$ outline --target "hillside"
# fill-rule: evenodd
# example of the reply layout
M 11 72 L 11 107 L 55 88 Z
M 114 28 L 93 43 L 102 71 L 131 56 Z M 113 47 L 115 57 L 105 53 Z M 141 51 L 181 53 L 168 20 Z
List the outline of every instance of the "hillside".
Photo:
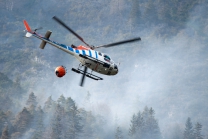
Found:
M 13 107 L 16 103 L 11 96 L 14 95 L 17 100 L 19 95 L 13 94 L 11 90 L 21 90 L 22 87 L 27 92 L 36 92 L 39 104 L 43 105 L 46 99 L 51 95 L 57 100 L 62 93 L 67 97 L 72 97 L 76 102 L 78 106 L 83 107 L 95 114 L 107 115 L 108 123 L 113 123 L 116 114 L 120 120 L 119 124 L 123 127 L 124 131 L 129 129 L 129 123 L 132 115 L 142 109 L 146 106 L 153 107 L 156 112 L 155 116 L 159 121 L 159 125 L 162 133 L 165 138 L 171 138 L 167 132 L 169 128 L 173 130 L 175 126 L 179 126 L 181 131 L 185 128 L 184 123 L 190 116 L 194 124 L 198 122 L 203 125 L 202 132 L 204 136 L 207 136 L 208 124 L 207 114 L 208 102 L 207 103 L 208 95 L 208 71 L 208 50 L 207 46 L 208 30 L 208 2 L 205 0 L 171 0 L 167 1 L 163 0 L 108 0 L 104 1 L 100 0 L 93 0 L 89 1 L 79 0 L 72 0 L 52 1 L 48 2 L 37 0 L 32 1 L 22 0 L 8 0 L 6 1 L 0 1 L 0 40 L 0 64 L 1 80 L 0 84 L 2 97 L 1 103 L 4 104 L 6 99 L 10 99 L 13 104 L 7 104 Z M 78 86 L 81 76 L 71 72 L 70 69 L 78 66 L 79 62 L 69 55 L 49 45 L 43 50 L 39 49 L 40 41 L 34 38 L 25 38 L 23 20 L 26 19 L 32 28 L 44 27 L 37 32 L 44 35 L 47 30 L 53 31 L 51 38 L 52 40 L 69 45 L 73 44 L 78 45 L 83 44 L 65 29 L 51 19 L 55 15 L 60 18 L 84 38 L 86 42 L 95 46 L 109 43 L 140 36 L 142 40 L 141 42 L 114 47 L 107 49 L 103 48 L 98 50 L 110 55 L 115 62 L 120 62 L 118 75 L 111 77 L 101 75 L 105 80 L 97 82 L 87 79 L 84 89 Z M 67 66 L 68 72 L 65 77 L 58 79 L 54 73 L 55 68 L 60 65 Z M 88 91 L 92 94 L 91 99 L 91 106 L 84 106 L 84 98 Z M 2 110 L 9 109 L 9 106 L 5 105 Z M 24 90 L 16 93 L 21 94 Z

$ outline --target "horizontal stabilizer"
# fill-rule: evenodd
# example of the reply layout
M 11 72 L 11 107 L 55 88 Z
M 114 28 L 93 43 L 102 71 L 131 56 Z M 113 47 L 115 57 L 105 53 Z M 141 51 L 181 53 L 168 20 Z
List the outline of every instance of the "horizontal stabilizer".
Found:
M 28 38 L 32 36 L 32 34 L 28 32 L 27 32 L 25 36 L 26 37 Z
M 44 49 L 44 48 L 46 44 L 46 42 L 44 41 L 42 41 L 39 47 L 42 49 Z
M 45 39 L 49 39 L 50 36 L 52 32 L 51 31 L 47 31 L 45 35 Z M 39 47 L 42 49 L 44 49 L 45 45 L 46 45 L 46 41 L 43 40 L 40 45 Z

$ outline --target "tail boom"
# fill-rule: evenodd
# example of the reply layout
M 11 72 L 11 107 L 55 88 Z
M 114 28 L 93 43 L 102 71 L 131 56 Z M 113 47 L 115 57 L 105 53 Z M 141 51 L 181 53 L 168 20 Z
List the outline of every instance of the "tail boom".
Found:
M 76 53 L 74 49 L 70 46 L 68 46 L 61 44 L 58 43 L 49 39 L 50 36 L 52 32 L 51 31 L 47 31 L 44 37 L 43 37 L 35 32 L 35 31 L 32 30 L 26 20 L 23 20 L 23 22 L 27 32 L 25 37 L 30 37 L 32 36 L 37 38 L 41 40 L 42 40 L 42 41 L 39 47 L 42 49 L 44 49 L 46 44 L 48 43 L 53 46 L 55 46 L 55 47 L 60 49 L 74 56 L 76 55 Z

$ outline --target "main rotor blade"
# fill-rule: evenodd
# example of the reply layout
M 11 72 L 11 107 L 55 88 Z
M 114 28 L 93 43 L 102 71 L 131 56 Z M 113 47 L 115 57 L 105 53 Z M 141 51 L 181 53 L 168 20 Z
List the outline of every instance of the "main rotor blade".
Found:
M 86 75 L 87 69 L 87 67 L 85 65 L 84 73 L 81 80 L 80 85 L 81 86 L 83 86 L 84 80 Z
M 62 21 L 57 17 L 55 16 L 54 15 L 53 19 L 64 27 L 74 35 L 85 44 L 90 47 L 90 45 L 85 42 L 84 39 L 75 32 Z
M 123 44 L 125 43 L 129 43 L 137 41 L 140 41 L 142 39 L 139 37 L 137 38 L 131 39 L 117 42 L 109 44 L 98 46 L 94 48 L 94 49 L 102 47 L 110 47 Z

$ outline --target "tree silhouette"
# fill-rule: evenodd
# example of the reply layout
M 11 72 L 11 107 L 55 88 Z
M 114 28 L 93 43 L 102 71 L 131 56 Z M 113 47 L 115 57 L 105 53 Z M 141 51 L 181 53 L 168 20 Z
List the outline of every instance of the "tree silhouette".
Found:
M 63 111 L 62 106 L 61 108 L 60 104 L 57 104 L 56 108 L 55 109 L 54 117 L 52 119 L 52 131 L 51 136 L 56 139 L 61 139 L 63 135 L 62 132 L 63 125 L 62 124 L 63 116 L 62 118 Z
M 132 137 L 134 137 L 136 133 L 137 125 L 137 118 L 135 114 L 132 116 L 132 118 L 129 131 L 129 135 Z
M 44 118 L 44 113 L 40 106 L 37 108 L 36 114 L 34 120 L 35 121 L 34 124 L 35 124 L 34 127 L 35 131 L 33 137 L 33 139 L 39 139 L 43 138 L 44 126 L 44 122 L 43 124 L 44 120 L 43 122 Z
M 194 135 L 195 139 L 203 139 L 203 136 L 201 135 L 202 125 L 201 124 L 197 122 L 195 125 L 194 131 Z
M 132 117 L 131 123 L 129 131 L 129 135 L 133 138 L 146 139 L 152 138 L 157 139 L 161 139 L 161 135 L 159 126 L 157 121 L 154 116 L 155 112 L 154 112 L 153 108 L 150 108 L 150 110 L 147 106 L 143 109 L 145 110 L 141 113 L 140 110 L 136 116 L 135 113 Z
M 115 135 L 115 139 L 123 139 L 122 132 L 120 128 L 118 127 L 117 127 Z
M 62 95 L 64 94 L 62 94 L 57 101 L 61 106 L 64 106 L 66 101 L 65 97 Z
M 9 139 L 10 138 L 9 135 L 8 130 L 8 126 L 6 126 L 3 130 L 2 132 L 1 139 Z
M 18 114 L 14 122 L 14 126 L 17 132 L 19 132 L 23 134 L 27 129 L 31 122 L 32 118 L 32 117 L 29 111 L 24 107 L 22 111 L 19 113 Z
M 26 103 L 26 104 L 30 106 L 33 105 L 36 107 L 37 103 L 36 97 L 32 91 L 29 95 L 28 99 Z
M 194 137 L 193 127 L 192 124 L 191 119 L 189 116 L 188 118 L 185 125 L 184 137 L 182 138 L 187 139 L 193 139 Z
M 67 131 L 66 138 L 75 139 L 82 130 L 82 126 L 80 124 L 81 118 L 79 114 L 79 112 L 76 105 L 75 106 L 75 102 L 70 98 L 67 98 L 66 103 L 65 109 L 66 113 L 65 112 L 66 122 L 66 127 Z

